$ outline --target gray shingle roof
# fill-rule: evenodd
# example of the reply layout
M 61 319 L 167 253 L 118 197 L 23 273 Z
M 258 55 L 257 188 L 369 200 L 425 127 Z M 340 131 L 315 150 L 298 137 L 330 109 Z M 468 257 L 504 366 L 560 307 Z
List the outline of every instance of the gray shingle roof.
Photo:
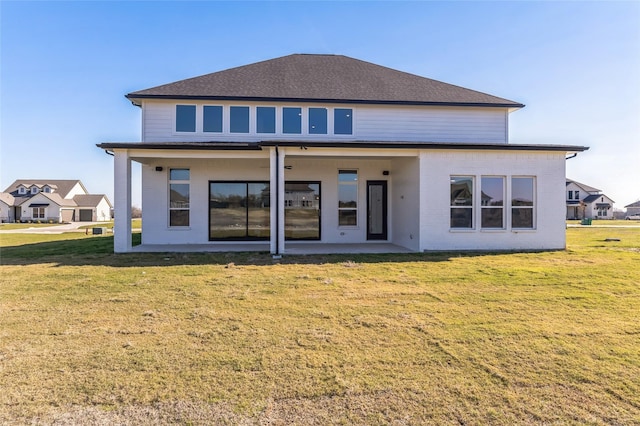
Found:
M 295 54 L 234 68 L 130 93 L 126 97 L 134 101 L 147 98 L 242 100 L 264 100 L 326 102 L 369 103 L 378 104 L 445 105 L 523 107 L 520 103 L 408 73 L 340 55 Z
M 5 192 L 1 192 L 3 193 L 0 193 L 0 200 L 2 201 L 9 206 L 12 206 L 14 202 L 14 197 L 10 194 Z
M 12 193 L 17 190 L 18 186 L 23 185 L 28 188 L 33 185 L 38 185 L 39 188 L 47 184 L 55 189 L 55 193 L 60 194 L 61 197 L 65 198 L 67 195 L 73 188 L 76 184 L 80 184 L 82 188 L 86 191 L 86 190 L 80 180 L 38 180 L 20 179 L 15 181 L 8 187 L 3 191 L 5 192 Z
M 103 194 L 89 194 L 85 195 L 77 195 L 72 198 L 77 203 L 78 207 L 97 207 L 104 197 L 107 197 Z M 107 202 L 111 207 L 111 205 L 107 198 Z
M 640 200 L 625 206 L 625 208 L 639 208 L 640 206 Z
M 571 183 L 573 183 L 580 187 L 584 190 L 588 192 L 601 192 L 601 190 L 582 183 L 570 179 L 566 179 L 566 185 L 568 185 Z
M 49 199 L 58 205 L 62 207 L 75 207 L 77 206 L 76 202 L 72 199 L 63 198 L 60 194 L 56 193 L 41 193 L 41 195 Z

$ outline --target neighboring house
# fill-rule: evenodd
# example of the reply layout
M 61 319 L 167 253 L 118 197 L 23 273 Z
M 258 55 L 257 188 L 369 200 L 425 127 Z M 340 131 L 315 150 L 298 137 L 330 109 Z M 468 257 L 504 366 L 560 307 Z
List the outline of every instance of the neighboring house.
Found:
M 625 206 L 626 211 L 625 216 L 631 216 L 640 215 L 640 200 Z
M 111 203 L 104 194 L 90 195 L 80 180 L 17 180 L 0 194 L 0 218 L 5 222 L 19 221 L 24 222 L 52 222 L 56 223 L 78 221 L 106 221 L 110 220 Z M 5 215 L 5 205 L 7 210 Z
M 13 213 L 14 198 L 11 194 L 5 193 L 0 193 L 0 222 L 4 223 L 12 221 Z
M 130 93 L 126 97 L 142 110 L 142 142 L 106 142 L 97 146 L 114 155 L 115 193 L 115 252 L 131 252 L 131 161 L 142 165 L 143 243 L 135 251 L 227 250 L 268 249 L 275 255 L 325 244 L 350 244 L 347 249 L 360 249 L 373 242 L 415 251 L 438 250 L 513 250 L 565 248 L 564 188 L 566 156 L 589 149 L 582 146 L 513 144 L 508 141 L 509 114 L 525 106 L 520 103 L 343 56 L 295 54 Z
M 614 219 L 613 210 L 614 201 L 602 193 L 602 190 L 572 180 L 566 179 L 566 219 L 570 220 L 591 219 Z

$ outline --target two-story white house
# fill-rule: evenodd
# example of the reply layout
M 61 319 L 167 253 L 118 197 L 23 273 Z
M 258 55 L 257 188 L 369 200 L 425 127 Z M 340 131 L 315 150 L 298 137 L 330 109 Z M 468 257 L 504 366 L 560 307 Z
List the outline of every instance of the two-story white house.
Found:
M 94 221 L 107 221 L 111 219 L 112 204 L 105 194 L 90 194 L 80 180 L 43 180 L 21 179 L 15 181 L 0 194 L 0 219 L 4 222 L 51 222 Z
M 386 250 L 390 251 L 563 249 L 565 245 L 565 156 L 589 149 L 581 146 L 509 144 L 509 114 L 525 106 L 520 103 L 343 56 L 295 54 L 138 91 L 125 96 L 142 111 L 142 142 L 106 142 L 97 146 L 114 155 L 115 179 L 115 251 L 186 251 L 269 250 L 272 254 L 311 252 Z M 131 247 L 131 161 L 142 164 L 142 245 Z
M 614 201 L 603 193 L 601 190 L 573 180 L 566 179 L 566 219 L 570 220 L 581 219 L 614 219 L 613 210 Z

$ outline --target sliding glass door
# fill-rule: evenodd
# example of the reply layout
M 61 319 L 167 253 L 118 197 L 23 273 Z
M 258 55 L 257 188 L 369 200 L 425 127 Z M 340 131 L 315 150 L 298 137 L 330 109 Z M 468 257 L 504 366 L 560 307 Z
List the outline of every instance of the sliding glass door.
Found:
M 253 182 L 209 181 L 209 241 L 238 240 L 268 240 L 270 236 L 270 186 L 268 182 Z M 295 182 L 285 182 L 283 205 L 285 210 L 285 239 L 290 240 L 319 240 L 321 235 L 320 228 L 320 182 Z
M 320 240 L 320 182 L 294 182 L 290 181 L 285 183 L 284 208 L 285 206 L 285 239 L 290 240 Z
M 209 200 L 209 240 L 268 240 L 270 235 L 270 194 L 268 182 L 210 182 Z

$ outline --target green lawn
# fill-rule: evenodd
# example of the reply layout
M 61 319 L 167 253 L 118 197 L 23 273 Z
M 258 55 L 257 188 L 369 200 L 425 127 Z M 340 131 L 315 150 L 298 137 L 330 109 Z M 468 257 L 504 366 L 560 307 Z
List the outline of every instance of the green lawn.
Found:
M 388 255 L 287 256 L 275 263 L 267 253 L 213 254 L 111 254 L 113 237 L 80 234 L 44 235 L 0 234 L 0 424 L 399 424 L 640 424 L 640 228 L 568 228 L 568 250 L 538 253 L 451 253 Z
M 106 222 L 102 222 L 98 225 L 92 225 L 80 226 L 79 229 L 83 229 L 92 228 L 99 226 L 108 227 L 106 228 L 113 229 L 114 225 L 114 221 L 113 219 L 111 220 Z M 132 219 L 132 228 L 135 229 L 141 229 L 142 225 L 142 220 L 139 218 L 135 218 L 137 219 Z
M 48 227 L 59 226 L 62 224 L 56 223 L 51 223 L 45 222 L 47 223 L 0 223 L 0 230 L 9 230 L 24 229 L 33 228 Z

